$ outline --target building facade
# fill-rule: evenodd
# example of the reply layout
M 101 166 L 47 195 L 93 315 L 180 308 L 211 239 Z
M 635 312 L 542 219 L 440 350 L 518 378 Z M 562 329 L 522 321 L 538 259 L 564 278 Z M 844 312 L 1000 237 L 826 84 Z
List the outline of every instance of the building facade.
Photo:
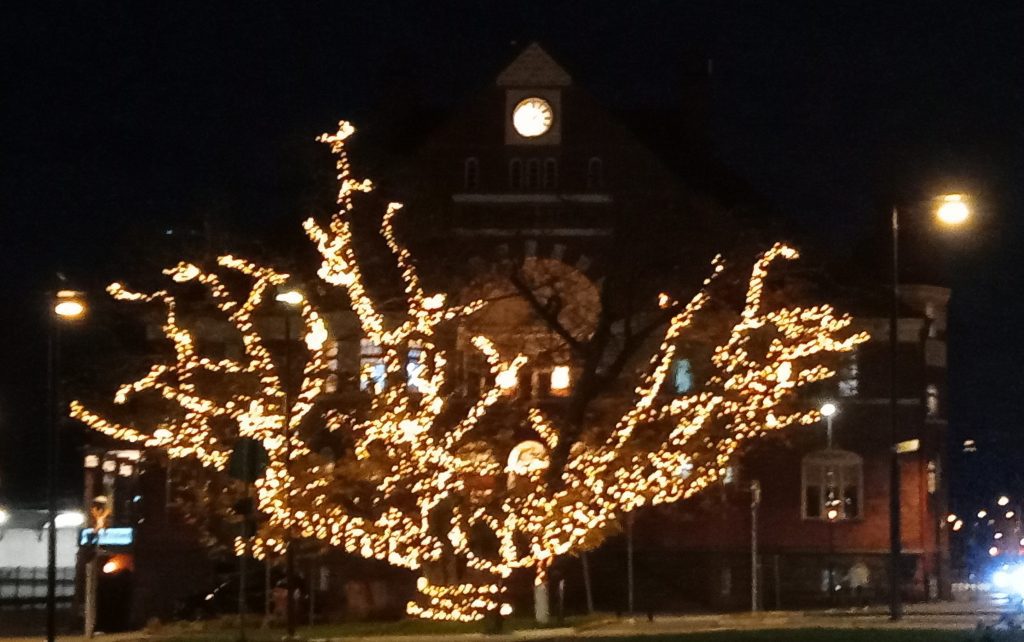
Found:
M 430 212 L 415 228 L 439 240 L 446 256 L 467 257 L 481 266 L 538 257 L 560 261 L 598 283 L 624 227 L 647 226 L 660 230 L 647 250 L 703 262 L 701 248 L 727 249 L 741 245 L 744 238 L 769 239 L 773 224 L 750 214 L 764 210 L 760 201 L 717 165 L 708 147 L 691 131 L 702 124 L 669 120 L 660 142 L 645 134 L 652 122 L 637 122 L 603 108 L 539 45 L 528 46 L 487 88 L 456 111 L 385 175 L 384 190 L 413 212 Z M 751 600 L 751 482 L 759 483 L 761 501 L 757 513 L 760 594 L 766 609 L 884 600 L 888 590 L 889 552 L 890 355 L 885 301 L 875 301 L 876 291 L 824 295 L 852 313 L 873 338 L 848 359 L 841 374 L 811 402 L 834 402 L 831 446 L 824 426 L 794 428 L 756 443 L 733 469 L 723 485 L 688 502 L 641 511 L 633 527 L 635 609 L 679 611 L 690 607 L 748 608 Z M 950 291 L 939 287 L 903 284 L 896 367 L 903 563 L 900 580 L 905 599 L 924 600 L 949 595 L 946 457 L 946 310 Z M 593 554 L 599 606 L 613 610 L 628 609 L 624 534 Z M 526 322 L 520 312 L 508 310 L 504 319 L 518 333 Z M 581 574 L 568 564 L 564 571 L 579 588 Z M 532 374 L 525 387 L 543 395 Z
M 767 209 L 761 199 L 716 162 L 692 115 L 702 109 L 623 114 L 607 110 L 535 43 L 524 50 L 486 87 L 390 160 L 376 180 L 385 199 L 406 203 L 405 235 L 428 280 L 445 274 L 444 288 L 460 299 L 476 298 L 488 288 L 502 288 L 506 264 L 541 266 L 561 284 L 552 286 L 582 327 L 613 265 L 642 265 L 646 279 L 636 284 L 636 297 L 652 295 L 670 280 L 700 279 L 716 251 L 763 249 L 775 225 L 755 216 Z M 807 403 L 833 402 L 838 408 L 831 426 L 797 427 L 759 441 L 746 451 L 722 482 L 687 502 L 646 509 L 623 523 L 623 532 L 586 556 L 597 609 L 673 612 L 711 608 L 747 608 L 751 599 L 751 533 L 757 531 L 759 587 L 765 609 L 883 600 L 888 586 L 889 429 L 887 324 L 870 298 L 856 293 L 832 301 L 853 313 L 874 338 L 848 359 L 841 373 Z M 904 286 L 897 363 L 903 552 L 900 584 L 907 599 L 928 599 L 948 594 L 947 482 L 945 478 L 945 317 L 949 291 L 937 287 Z M 166 574 L 178 572 L 184 587 L 209 582 L 209 567 L 181 560 L 202 556 L 197 541 L 178 526 L 160 498 L 165 477 L 156 465 L 139 516 L 128 505 L 121 510 L 134 528 L 135 622 L 152 615 L 170 616 Z M 412 588 L 412 578 L 334 553 L 308 561 L 306 577 L 322 611 L 370 616 L 397 614 Z M 351 317 L 336 312 L 327 316 L 337 337 L 331 395 L 356 387 L 372 391 L 381 368 L 379 348 L 361 340 Z M 471 323 L 488 325 L 487 334 L 524 352 L 551 334 L 520 299 L 502 296 Z M 517 381 L 521 396 L 557 404 L 573 384 L 574 370 L 553 357 L 533 360 Z M 581 558 L 559 561 L 553 577 L 564 582 L 567 609 L 584 608 Z M 456 359 L 458 395 L 472 396 L 477 376 L 468 348 Z M 221 357 L 239 350 L 207 323 L 202 340 Z M 693 385 L 692 363 L 682 357 L 673 367 L 673 384 L 680 393 Z M 761 491 L 755 522 L 751 508 L 751 485 L 756 481 Z M 284 338 L 284 326 L 269 318 L 267 337 Z M 475 327 L 465 327 L 455 341 L 463 347 Z M 181 590 L 174 600 L 196 591 Z

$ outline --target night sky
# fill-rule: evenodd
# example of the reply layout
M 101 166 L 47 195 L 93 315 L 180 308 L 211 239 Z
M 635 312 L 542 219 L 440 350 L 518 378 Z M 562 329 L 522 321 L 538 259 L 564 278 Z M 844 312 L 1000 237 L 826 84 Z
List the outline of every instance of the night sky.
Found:
M 147 259 L 146 239 L 213 219 L 240 246 L 282 234 L 298 236 L 311 191 L 332 172 L 311 139 L 343 117 L 358 123 L 412 95 L 430 106 L 452 106 L 488 84 L 522 47 L 536 39 L 609 108 L 670 107 L 678 102 L 682 62 L 697 54 L 714 60 L 713 136 L 720 157 L 803 229 L 819 255 L 842 254 L 880 228 L 892 200 L 912 201 L 938 188 L 966 186 L 978 199 L 980 217 L 970 239 L 945 245 L 954 293 L 950 347 L 951 420 L 955 434 L 984 439 L 979 458 L 1024 454 L 1018 427 L 1024 379 L 1021 373 L 1024 271 L 1018 250 L 1024 229 L 1024 9 L 1019 2 L 642 2 L 378 2 L 289 3 L 69 2 L 6 6 L 0 24 L 2 91 L 0 102 L 0 229 L 3 313 L 0 317 L 0 503 L 42 499 L 46 290 L 56 287 L 58 271 L 73 285 L 100 297 L 102 285 Z M 68 337 L 70 377 L 89 368 L 74 362 L 74 346 L 100 331 L 82 329 Z M 992 488 L 1007 484 L 1005 459 L 988 467 Z M 310 157 L 326 164 L 310 174 Z

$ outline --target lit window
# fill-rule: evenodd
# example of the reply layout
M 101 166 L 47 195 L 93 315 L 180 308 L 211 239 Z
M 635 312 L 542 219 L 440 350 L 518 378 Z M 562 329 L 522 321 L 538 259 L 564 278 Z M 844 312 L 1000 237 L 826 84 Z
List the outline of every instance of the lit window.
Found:
M 339 352 L 338 342 L 333 339 L 328 339 L 323 346 L 323 353 L 326 360 L 327 369 L 333 372 L 338 372 L 339 364 L 338 358 Z
M 518 386 L 518 379 L 515 373 L 510 370 L 502 370 L 495 375 L 495 382 L 501 390 L 503 394 L 509 395 L 513 394 Z
M 522 189 L 523 186 L 522 165 L 521 159 L 515 158 L 509 161 L 509 185 L 511 189 L 517 190 Z
M 853 353 L 848 356 L 840 370 L 838 381 L 838 393 L 840 397 L 854 397 L 858 395 L 859 381 L 859 370 L 856 353 Z
M 855 519 L 862 516 L 863 477 L 863 463 L 861 457 L 851 452 L 831 449 L 815 452 L 804 457 L 802 464 L 802 510 L 804 519 L 817 519 L 829 521 Z
M 674 392 L 678 394 L 687 393 L 693 389 L 693 373 L 691 363 L 689 359 L 678 359 L 673 363 L 672 376 L 672 383 Z
M 939 474 L 938 465 L 936 461 L 933 460 L 928 462 L 927 469 L 927 489 L 929 494 L 934 494 L 937 492 L 939 483 Z
M 409 350 L 406 365 L 407 379 L 409 388 L 416 391 L 422 391 L 423 384 L 425 383 L 423 377 L 426 373 L 426 367 L 425 362 L 426 354 L 418 344 L 414 344 Z
M 938 387 L 933 384 L 929 384 L 926 388 L 926 409 L 928 417 L 935 417 L 939 415 L 940 407 Z
M 464 167 L 464 187 L 466 191 L 473 191 L 479 189 L 479 163 L 478 159 L 474 157 L 470 157 L 465 160 Z
M 587 185 L 588 189 L 595 189 L 602 188 L 604 184 L 603 161 L 597 157 L 593 157 L 589 159 L 587 169 Z
M 535 189 L 540 187 L 540 161 L 537 159 L 531 159 L 527 162 L 526 183 L 526 189 Z
M 736 482 L 738 474 L 738 472 L 735 466 L 730 465 L 723 469 L 722 474 L 722 482 L 725 484 L 732 484 Z
M 928 336 L 930 338 L 938 338 L 938 329 L 936 309 L 935 303 L 929 300 L 925 305 L 925 316 L 927 320 Z
M 557 161 L 553 158 L 547 158 L 544 163 L 543 187 L 546 189 L 556 189 L 558 180 Z
M 553 368 L 550 375 L 550 392 L 552 396 L 565 396 L 569 393 L 571 381 L 571 372 L 569 366 L 564 365 L 560 365 Z
M 361 339 L 360 374 L 360 389 L 378 394 L 383 391 L 386 381 L 386 367 L 383 356 L 383 349 L 368 339 Z

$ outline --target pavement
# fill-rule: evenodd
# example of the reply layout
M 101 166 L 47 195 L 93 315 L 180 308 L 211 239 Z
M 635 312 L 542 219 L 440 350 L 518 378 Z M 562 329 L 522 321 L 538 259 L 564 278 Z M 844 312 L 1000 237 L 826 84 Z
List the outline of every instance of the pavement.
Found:
M 592 638 L 678 634 L 714 631 L 776 629 L 825 628 L 835 629 L 846 628 L 872 629 L 887 628 L 934 630 L 971 630 L 998 626 L 1007 608 L 1006 600 L 986 599 L 972 602 L 942 602 L 906 605 L 903 620 L 891 622 L 884 607 L 851 608 L 805 611 L 773 611 L 754 613 L 701 614 L 691 615 L 659 615 L 650 620 L 646 617 L 613 619 L 591 622 L 577 628 L 549 628 L 524 630 L 495 635 L 482 634 L 378 635 L 362 637 L 327 638 L 310 638 L 308 642 L 331 642 L 335 640 L 347 642 L 451 642 L 483 640 L 490 642 L 515 642 L 559 638 Z M 96 636 L 90 642 L 130 642 L 152 639 L 147 633 L 140 631 Z M 38 642 L 43 636 L 26 637 L 0 637 L 0 642 Z M 88 642 L 83 636 L 60 636 L 59 642 Z

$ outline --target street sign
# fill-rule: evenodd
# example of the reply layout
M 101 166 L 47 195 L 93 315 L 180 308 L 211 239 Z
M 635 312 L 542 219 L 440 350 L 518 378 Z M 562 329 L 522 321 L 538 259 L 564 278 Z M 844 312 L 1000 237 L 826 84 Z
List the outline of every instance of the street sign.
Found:
M 228 472 L 231 477 L 250 484 L 262 477 L 269 463 L 269 455 L 261 442 L 248 437 L 238 437 L 229 460 Z

